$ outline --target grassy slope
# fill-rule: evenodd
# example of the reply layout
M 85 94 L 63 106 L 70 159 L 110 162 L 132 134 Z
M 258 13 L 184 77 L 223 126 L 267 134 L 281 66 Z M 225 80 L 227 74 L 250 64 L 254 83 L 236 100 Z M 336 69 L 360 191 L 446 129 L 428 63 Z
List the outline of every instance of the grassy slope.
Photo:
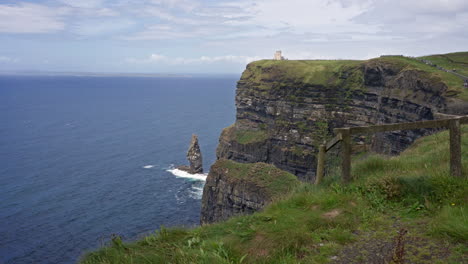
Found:
M 306 85 L 317 85 L 321 86 L 332 87 L 339 84 L 340 80 L 338 77 L 344 72 L 349 72 L 351 77 L 360 78 L 362 77 L 362 73 L 358 71 L 361 61 L 343 60 L 288 60 L 282 61 L 266 60 L 262 60 L 251 63 L 253 67 L 243 73 L 243 78 L 259 83 L 263 80 L 268 81 L 278 79 L 283 80 L 287 79 L 288 80 Z M 267 87 L 258 87 L 261 89 Z M 264 70 L 266 69 L 273 69 L 271 70 Z
M 236 129 L 234 125 L 225 128 L 223 131 L 221 136 L 226 138 L 227 140 L 234 139 L 239 143 L 242 144 L 247 144 L 259 142 L 263 142 L 268 139 L 268 134 L 266 130 L 265 129 L 255 130 L 240 130 Z
M 286 79 L 310 85 L 318 85 L 332 88 L 337 86 L 350 85 L 350 89 L 359 89 L 363 87 L 362 81 L 363 77 L 361 69 L 363 64 L 371 62 L 381 62 L 395 67 L 399 70 L 419 70 L 425 73 L 426 77 L 436 82 L 440 80 L 446 84 L 448 88 L 448 95 L 457 97 L 468 102 L 468 89 L 463 88 L 463 80 L 459 77 L 430 66 L 412 58 L 393 56 L 395 57 L 383 57 L 365 61 L 341 60 L 298 60 L 284 61 L 264 60 L 253 62 L 252 66 L 249 70 L 244 72 L 243 78 L 259 83 L 263 80 L 269 81 L 277 79 Z M 468 52 L 462 52 L 458 53 L 454 53 L 421 57 L 421 59 L 427 59 L 447 69 L 456 69 L 460 73 L 468 76 Z M 339 78 L 344 72 L 347 76 L 347 81 Z M 267 89 L 267 86 L 261 86 L 256 89 Z M 278 83 L 278 87 L 281 88 L 281 83 Z
M 459 52 L 455 53 L 452 53 L 439 55 L 435 55 L 420 57 L 423 59 L 429 60 L 433 63 L 438 65 L 446 69 L 452 70 L 454 69 L 458 72 L 463 75 L 468 76 L 468 52 Z
M 385 62 L 390 62 L 398 65 L 403 66 L 403 70 L 420 70 L 426 73 L 426 77 L 432 80 L 436 81 L 440 80 L 446 84 L 448 88 L 447 95 L 456 95 L 455 97 L 459 98 L 465 101 L 468 101 L 468 89 L 463 87 L 463 79 L 453 74 L 443 71 L 431 66 L 425 64 L 417 60 L 411 58 L 401 57 L 386 57 L 377 59 L 376 60 Z M 468 72 L 468 64 L 458 64 L 456 68 L 453 63 L 443 63 L 439 64 L 440 60 L 436 58 L 447 56 L 449 56 L 452 54 L 447 54 L 443 55 L 437 55 L 426 57 L 421 57 L 421 59 L 426 59 L 431 61 L 431 62 L 441 66 L 446 69 L 454 69 L 452 68 L 460 69 L 459 73 L 463 74 L 465 71 Z M 468 52 L 462 54 L 468 54 Z
M 407 230 L 403 258 L 412 263 L 466 263 L 468 254 L 468 207 L 467 202 L 468 180 L 451 178 L 448 174 L 448 132 L 443 132 L 419 140 L 400 156 L 389 158 L 374 155 L 353 163 L 353 176 L 357 178 L 352 185 L 343 186 L 336 175 L 327 177 L 321 187 L 303 183 L 289 196 L 270 205 L 263 212 L 234 218 L 226 222 L 191 229 L 163 229 L 134 243 L 124 243 L 118 238 L 114 238 L 108 246 L 86 256 L 81 263 L 271 263 L 362 263 L 368 261 L 382 263 L 383 258 L 395 255 L 393 242 L 399 230 Z M 468 126 L 463 126 L 463 165 L 467 176 L 468 160 Z
M 279 197 L 284 194 L 289 193 L 293 188 L 299 184 L 297 177 L 285 171 L 281 170 L 270 164 L 262 163 L 247 164 L 243 163 L 239 163 L 229 160 L 217 160 L 214 165 L 216 168 L 211 169 L 219 169 L 227 171 L 227 177 L 231 180 L 239 181 L 240 180 L 244 182 L 253 184 L 263 191 L 269 197 Z

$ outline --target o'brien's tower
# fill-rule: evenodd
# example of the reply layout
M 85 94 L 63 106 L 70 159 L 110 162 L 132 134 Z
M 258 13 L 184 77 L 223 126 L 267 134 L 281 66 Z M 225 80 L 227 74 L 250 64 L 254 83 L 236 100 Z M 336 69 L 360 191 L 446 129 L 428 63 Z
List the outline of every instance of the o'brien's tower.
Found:
M 286 59 L 282 56 L 282 51 L 276 51 L 274 55 L 274 60 L 282 60 Z

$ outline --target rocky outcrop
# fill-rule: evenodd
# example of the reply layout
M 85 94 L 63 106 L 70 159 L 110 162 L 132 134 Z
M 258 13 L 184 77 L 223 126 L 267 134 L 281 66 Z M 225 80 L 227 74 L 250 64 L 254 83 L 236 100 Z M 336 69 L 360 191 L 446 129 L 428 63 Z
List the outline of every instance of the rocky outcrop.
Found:
M 188 166 L 182 166 L 178 167 L 178 169 L 186 171 L 192 174 L 203 173 L 202 155 L 200 149 L 197 135 L 193 134 L 192 136 L 190 145 L 188 150 L 187 155 L 186 155 L 190 165 Z
M 201 217 L 201 224 L 206 224 L 226 220 L 232 216 L 244 214 L 250 214 L 261 209 L 274 199 L 285 195 L 297 185 L 298 181 L 295 176 L 284 171 L 278 169 L 272 165 L 263 163 L 245 164 L 239 163 L 232 161 L 221 159 L 211 166 L 210 172 L 207 178 L 203 193 Z
M 468 114 L 468 104 L 454 97 L 442 79 L 433 74 L 390 59 L 377 59 L 364 62 L 337 61 L 333 62 L 305 61 L 260 61 L 249 64 L 237 85 L 236 98 L 237 115 L 235 124 L 222 132 L 217 150 L 217 159 L 228 159 L 243 163 L 262 162 L 273 164 L 277 167 L 296 175 L 300 180 L 309 181 L 315 178 L 316 158 L 318 146 L 324 140 L 333 136 L 333 129 L 339 127 L 432 120 L 437 113 L 454 114 Z M 374 151 L 387 154 L 396 154 L 408 147 L 415 139 L 433 132 L 433 130 L 417 130 L 382 133 L 364 139 Z
M 238 83 L 236 93 L 236 103 L 237 111 L 235 124 L 223 130 L 217 150 L 218 161 L 212 167 L 205 186 L 203 196 L 201 220 L 202 224 L 223 220 L 235 215 L 255 212 L 263 207 L 276 196 L 269 195 L 265 188 L 264 175 L 257 166 L 271 164 L 280 169 L 292 173 L 302 181 L 312 181 L 315 177 L 317 148 L 323 141 L 333 137 L 333 129 L 342 127 L 431 120 L 441 114 L 468 114 L 468 103 L 457 98 L 453 92 L 437 74 L 414 67 L 402 58 L 386 58 L 362 62 L 354 61 L 260 61 L 249 64 Z M 435 132 L 432 130 L 419 129 L 376 134 L 371 137 L 358 135 L 356 139 L 364 149 L 371 149 L 379 153 L 396 154 L 408 147 L 416 138 Z

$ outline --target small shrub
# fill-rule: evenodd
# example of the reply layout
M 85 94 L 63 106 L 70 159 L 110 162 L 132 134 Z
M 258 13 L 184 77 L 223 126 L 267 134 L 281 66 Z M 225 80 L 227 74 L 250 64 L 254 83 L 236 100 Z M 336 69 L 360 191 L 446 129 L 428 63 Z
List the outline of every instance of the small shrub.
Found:
M 401 196 L 401 191 L 402 187 L 400 183 L 397 178 L 389 176 L 384 176 L 380 178 L 371 178 L 366 182 L 361 190 L 365 193 L 377 193 L 382 195 L 385 199 L 389 200 L 394 199 Z

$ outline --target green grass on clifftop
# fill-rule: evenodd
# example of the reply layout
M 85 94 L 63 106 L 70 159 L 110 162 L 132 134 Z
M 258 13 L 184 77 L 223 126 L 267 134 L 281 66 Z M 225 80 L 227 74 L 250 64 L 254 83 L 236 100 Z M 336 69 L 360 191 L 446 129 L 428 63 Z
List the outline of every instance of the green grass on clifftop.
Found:
M 238 129 L 233 125 L 230 126 L 225 128 L 222 133 L 221 137 L 228 141 L 232 139 L 234 139 L 237 143 L 242 144 L 247 144 L 263 142 L 267 140 L 268 138 L 268 134 L 266 130 L 265 129 L 253 130 L 245 130 L 247 129 L 241 130 Z
M 435 83 L 441 81 L 446 85 L 448 89 L 445 95 L 454 96 L 468 102 L 468 89 L 463 87 L 463 79 L 451 73 L 446 72 L 435 67 L 426 64 L 414 58 L 402 57 L 395 56 L 393 57 L 385 57 L 373 59 L 380 62 L 393 64 L 400 68 L 401 71 L 412 70 L 419 70 L 423 76 Z M 439 64 L 442 60 L 438 57 L 445 58 L 451 54 L 447 54 L 445 55 L 437 55 L 426 57 L 422 57 L 417 59 L 426 59 L 446 69 L 451 70 L 454 68 L 458 69 L 461 74 L 468 71 L 468 64 L 457 64 L 456 68 L 455 65 L 446 61 L 447 63 Z M 460 54 L 468 54 L 468 52 Z
M 263 80 L 287 79 L 292 83 L 301 83 L 305 85 L 331 87 L 336 86 L 341 82 L 340 76 L 345 73 L 349 76 L 356 79 L 356 84 L 360 84 L 362 79 L 363 74 L 359 69 L 360 61 L 346 60 L 287 60 L 283 61 L 265 60 L 252 62 L 251 66 L 243 74 L 242 79 L 252 79 L 250 80 L 259 83 Z M 361 84 L 357 86 L 352 88 L 361 88 Z M 269 89 L 265 87 L 258 87 L 261 89 Z
M 448 88 L 446 95 L 462 99 L 468 102 L 468 89 L 463 87 L 463 79 L 455 75 L 425 64 L 419 60 L 425 59 L 448 70 L 456 69 L 457 72 L 468 77 L 468 52 L 460 52 L 458 53 L 453 53 L 415 58 L 396 56 L 383 57 L 372 59 L 367 61 L 349 60 L 286 60 L 282 61 L 268 60 L 262 60 L 251 63 L 244 72 L 242 76 L 242 80 L 247 80 L 253 84 L 259 84 L 255 88 L 261 90 L 278 89 L 282 89 L 286 82 L 293 86 L 296 84 L 326 87 L 332 89 L 338 87 L 353 90 L 360 89 L 364 89 L 364 75 L 363 70 L 368 63 L 379 63 L 391 67 L 398 72 L 402 71 L 415 70 L 419 72 L 420 77 L 426 78 L 435 84 L 442 81 Z M 277 82 L 274 80 L 282 80 Z
M 352 174 L 356 179 L 351 185 L 343 185 L 337 175 L 328 175 L 321 186 L 306 184 L 299 185 L 293 193 L 281 200 L 274 202 L 262 212 L 253 215 L 236 217 L 226 222 L 199 227 L 194 229 L 162 228 L 154 234 L 132 243 L 124 243 L 116 236 L 107 246 L 89 254 L 82 260 L 82 264 L 107 263 L 393 263 L 468 263 L 468 182 L 467 178 L 468 156 L 468 126 L 464 126 L 462 137 L 463 164 L 465 178 L 453 178 L 448 175 L 448 133 L 444 132 L 420 139 L 409 149 L 397 157 L 387 157 L 372 155 L 365 159 L 354 162 Z M 259 174 L 250 167 L 226 161 L 222 166 L 240 177 L 265 177 L 261 181 L 268 181 L 270 176 L 264 165 L 258 165 Z M 395 246 L 400 237 L 404 243 L 403 249 Z
M 446 69 L 452 70 L 456 70 L 459 73 L 463 75 L 468 76 L 468 52 L 459 52 L 455 53 L 451 53 L 447 54 L 435 55 L 420 57 L 421 59 L 425 59 L 432 62 L 433 63 Z
M 265 192 L 267 192 L 269 197 L 278 197 L 289 192 L 299 184 L 297 177 L 285 171 L 281 170 L 270 164 L 262 163 L 240 163 L 229 160 L 222 159 L 217 161 L 213 166 L 226 170 L 226 178 L 246 181 L 254 184 Z
M 267 132 L 263 130 L 243 130 L 239 131 L 240 130 L 236 131 L 236 136 L 235 138 L 238 143 L 243 144 L 247 144 L 255 142 L 262 142 L 269 138 L 268 137 Z

